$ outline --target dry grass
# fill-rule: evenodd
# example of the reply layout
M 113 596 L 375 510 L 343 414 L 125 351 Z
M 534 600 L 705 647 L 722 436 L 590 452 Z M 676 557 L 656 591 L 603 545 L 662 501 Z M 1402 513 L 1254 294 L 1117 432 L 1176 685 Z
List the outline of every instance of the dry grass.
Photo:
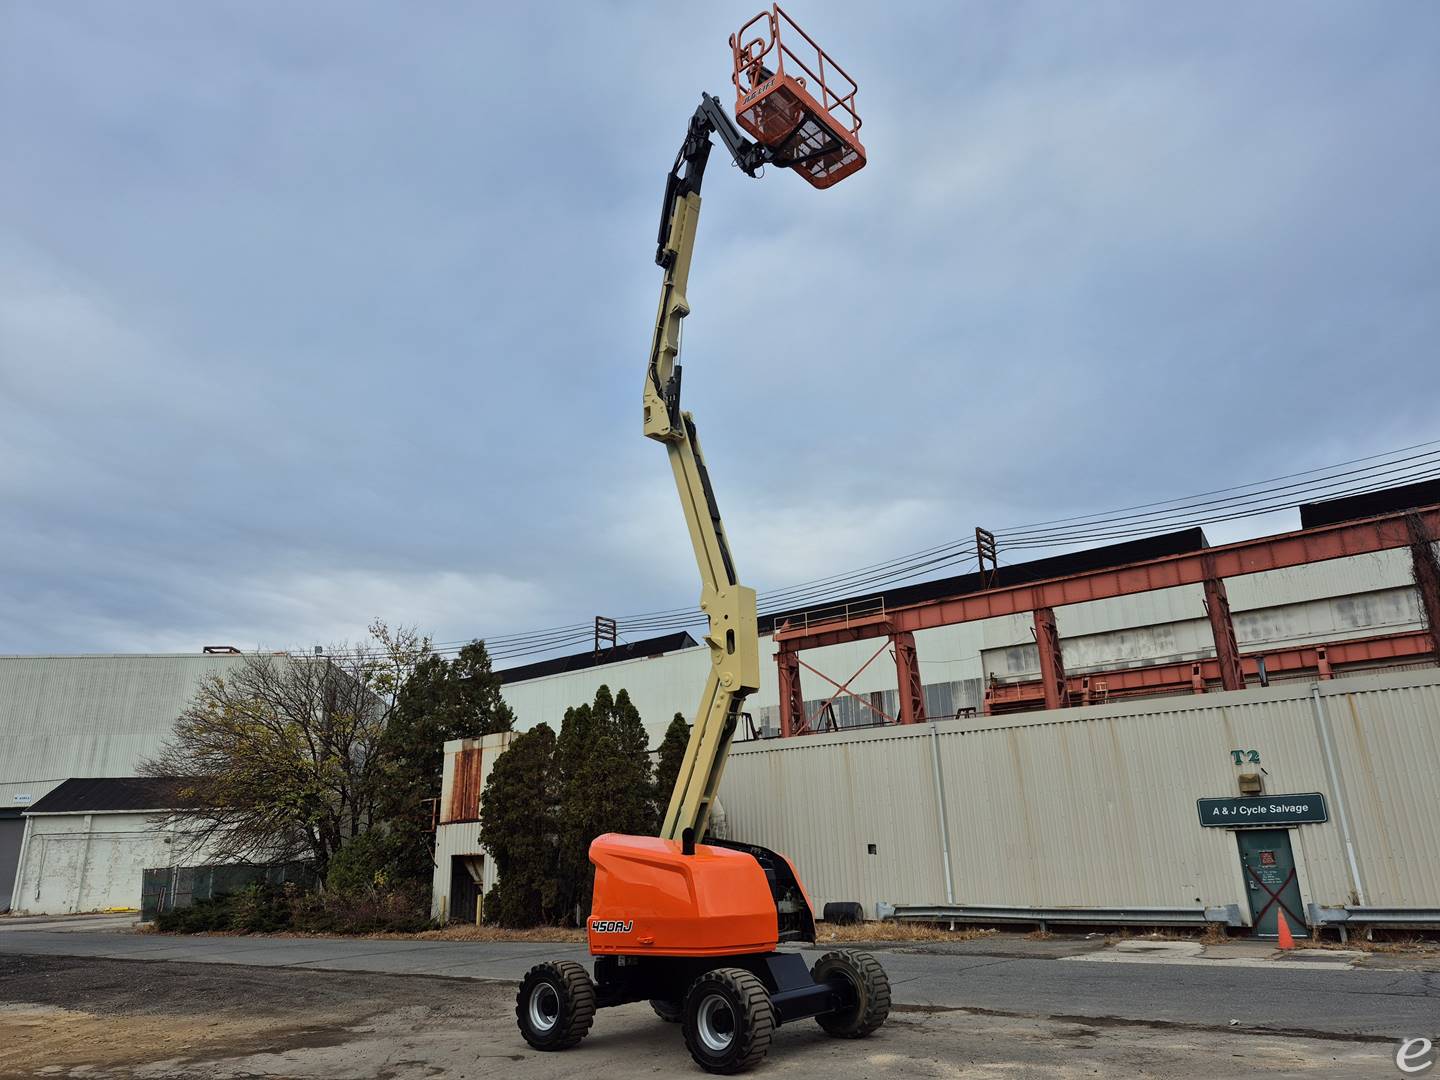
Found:
M 555 927 L 539 927 L 527 929 L 507 929 L 496 926 L 453 924 L 442 928 L 410 933 L 380 932 L 364 935 L 367 939 L 386 940 L 390 939 L 488 942 L 585 943 L 586 935 L 582 928 Z
M 1219 923 L 1209 923 L 1199 936 L 1199 941 L 1205 945 L 1219 945 L 1224 943 L 1229 939 L 1225 926 Z
M 547 927 L 519 930 L 506 929 L 490 926 L 451 925 L 443 928 L 412 932 L 385 931 L 360 934 L 284 931 L 257 933 L 242 931 L 210 931 L 187 935 L 193 937 L 259 937 L 312 939 L 353 938 L 369 940 L 427 940 L 493 942 L 580 943 L 586 940 L 584 930 L 579 928 Z M 137 933 L 159 933 L 152 924 L 142 924 L 133 930 Z
M 961 928 L 952 931 L 944 924 L 887 921 L 844 924 L 817 923 L 817 944 L 878 941 L 899 942 L 967 941 L 992 936 L 997 932 L 991 929 Z
M 1366 940 L 1361 933 L 1355 933 L 1346 944 L 1330 939 L 1296 939 L 1296 949 L 1351 950 L 1369 953 L 1403 955 L 1440 958 L 1440 941 L 1422 938 L 1394 938 L 1375 940 Z

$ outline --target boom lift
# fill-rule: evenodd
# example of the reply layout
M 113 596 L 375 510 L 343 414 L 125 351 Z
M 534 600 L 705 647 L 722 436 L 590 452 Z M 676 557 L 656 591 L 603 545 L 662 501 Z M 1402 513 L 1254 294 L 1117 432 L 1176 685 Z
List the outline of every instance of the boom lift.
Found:
M 713 1073 L 738 1073 L 763 1059 L 776 1025 L 811 1017 L 835 1037 L 866 1037 L 884 1024 L 890 1005 L 888 978 L 868 953 L 828 952 L 809 970 L 799 952 L 776 951 L 781 942 L 815 942 L 813 908 L 790 860 L 759 846 L 705 838 L 709 818 L 744 699 L 759 687 L 759 648 L 755 592 L 738 578 L 691 414 L 681 409 L 680 323 L 690 312 L 686 291 L 711 138 L 717 136 L 739 169 L 754 178 L 766 164 L 792 169 L 817 188 L 829 187 L 864 166 L 853 82 L 777 5 L 751 19 L 731 41 L 738 127 L 716 97 L 704 93 L 666 181 L 655 260 L 665 273 L 643 391 L 643 433 L 666 447 L 698 563 L 711 667 L 659 838 L 603 834 L 589 848 L 596 875 L 588 931 L 594 978 L 577 962 L 543 963 L 526 973 L 517 998 L 517 1021 L 527 1042 L 542 1051 L 572 1048 L 589 1032 L 597 1008 L 648 1000 L 662 1020 L 681 1023 L 686 1044 L 698 1065 Z

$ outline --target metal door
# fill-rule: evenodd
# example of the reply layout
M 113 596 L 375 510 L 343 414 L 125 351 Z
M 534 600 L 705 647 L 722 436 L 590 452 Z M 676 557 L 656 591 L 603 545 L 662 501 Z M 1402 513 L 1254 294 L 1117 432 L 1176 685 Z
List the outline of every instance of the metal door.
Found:
M 480 910 L 480 894 L 479 887 L 467 863 L 467 856 L 452 856 L 452 867 L 449 912 L 449 922 L 477 924 Z
M 20 848 L 25 826 L 24 819 L 17 815 L 12 816 L 7 812 L 0 819 L 0 913 L 9 910 L 11 903 L 11 893 L 17 873 Z
M 1280 829 L 1268 830 L 1240 830 L 1236 833 L 1252 919 L 1252 935 L 1263 938 L 1278 937 L 1278 915 L 1283 908 L 1288 927 L 1295 938 L 1308 937 L 1308 932 L 1303 915 L 1303 907 L 1288 830 Z

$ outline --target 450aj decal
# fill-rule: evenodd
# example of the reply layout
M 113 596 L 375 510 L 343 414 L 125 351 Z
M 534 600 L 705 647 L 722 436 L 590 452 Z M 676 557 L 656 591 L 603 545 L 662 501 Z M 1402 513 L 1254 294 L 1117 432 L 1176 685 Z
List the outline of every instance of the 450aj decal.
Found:
M 590 925 L 591 931 L 595 933 L 630 933 L 633 928 L 633 921 L 605 920 L 593 920 Z

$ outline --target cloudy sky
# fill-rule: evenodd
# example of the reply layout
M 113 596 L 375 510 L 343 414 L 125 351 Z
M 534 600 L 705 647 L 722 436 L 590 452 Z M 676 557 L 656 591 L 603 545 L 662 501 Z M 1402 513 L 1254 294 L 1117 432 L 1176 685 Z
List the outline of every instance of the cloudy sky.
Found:
M 728 35 L 753 11 L 743 4 L 0 3 L 0 652 L 194 650 L 207 643 L 291 648 L 358 637 L 372 616 L 417 625 L 443 641 L 686 605 L 696 596 L 693 563 L 661 448 L 640 436 L 640 387 L 660 275 L 651 260 L 662 181 L 700 91 L 728 89 Z M 783 172 L 757 182 L 712 163 L 686 324 L 686 380 L 744 578 L 765 590 L 872 562 L 992 527 L 1104 509 L 1277 475 L 1440 437 L 1440 123 L 1440 6 L 1428 2 L 800 4 L 792 11 L 858 79 L 869 167 L 824 193 Z

